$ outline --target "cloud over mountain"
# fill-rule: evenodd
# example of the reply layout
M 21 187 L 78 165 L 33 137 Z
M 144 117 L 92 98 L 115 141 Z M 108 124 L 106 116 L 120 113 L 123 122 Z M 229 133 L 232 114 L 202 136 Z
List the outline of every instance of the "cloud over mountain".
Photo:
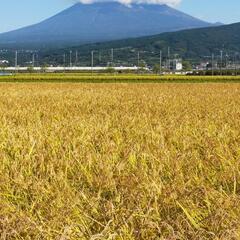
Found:
M 171 6 L 175 6 L 179 4 L 182 0 L 111 0 L 114 1 L 119 2 L 126 5 L 131 5 L 133 3 L 137 3 L 141 4 L 139 3 L 156 4 L 166 4 Z M 105 2 L 109 0 L 80 0 L 77 2 L 80 2 L 86 4 L 90 4 L 96 2 Z

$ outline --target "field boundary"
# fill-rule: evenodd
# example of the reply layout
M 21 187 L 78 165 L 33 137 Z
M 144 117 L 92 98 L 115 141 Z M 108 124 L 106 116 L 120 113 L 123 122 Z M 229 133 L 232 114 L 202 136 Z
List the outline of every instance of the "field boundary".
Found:
M 63 74 L 31 74 L 33 75 L 27 74 L 18 74 L 20 75 L 4 76 L 0 76 L 0 82 L 4 83 L 5 82 L 11 83 L 14 82 L 23 83 L 32 82 L 30 83 L 39 82 L 48 82 L 65 83 L 63 82 L 70 83 L 240 83 L 240 76 L 168 76 L 146 75 L 85 75 Z

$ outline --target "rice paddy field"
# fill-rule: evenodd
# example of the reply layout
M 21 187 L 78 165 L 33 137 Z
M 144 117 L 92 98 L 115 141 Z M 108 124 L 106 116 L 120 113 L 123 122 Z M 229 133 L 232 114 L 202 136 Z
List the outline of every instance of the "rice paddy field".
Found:
M 240 240 L 240 83 L 100 83 L 28 83 L 0 83 L 0 239 L 4 239 L 113 240 L 200 240 L 206 239 L 219 240 Z

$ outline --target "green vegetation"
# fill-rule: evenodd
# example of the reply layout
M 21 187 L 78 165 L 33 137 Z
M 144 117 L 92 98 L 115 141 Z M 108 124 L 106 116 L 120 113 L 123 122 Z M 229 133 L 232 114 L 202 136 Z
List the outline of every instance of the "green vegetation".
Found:
M 240 238 L 240 127 L 239 109 L 240 103 L 240 84 L 88 84 L 48 83 L 22 84 L 0 83 L 0 157 L 0 239 L 56 239 L 87 240 L 91 239 L 106 240 L 162 240 L 166 239 L 197 240 L 228 240 Z
M 240 76 L 192 76 L 170 75 L 164 76 L 156 75 L 138 74 L 140 75 L 132 74 L 125 75 L 123 74 L 114 74 L 116 75 L 108 74 L 95 74 L 93 75 L 88 73 L 84 74 L 61 74 L 20 74 L 9 76 L 0 76 L 0 82 L 60 82 L 71 82 L 76 83 L 80 82 L 85 83 L 125 83 L 166 83 L 170 82 L 175 83 L 187 83 L 220 82 L 240 82 Z
M 148 64 L 152 66 L 159 62 L 159 50 L 163 50 L 164 61 L 167 55 L 167 50 L 169 46 L 172 54 L 176 54 L 185 60 L 189 59 L 193 62 L 202 59 L 206 60 L 207 55 L 210 62 L 211 60 L 211 56 L 214 52 L 215 56 L 220 55 L 220 50 L 224 50 L 229 55 L 228 59 L 233 61 L 235 57 L 239 62 L 240 58 L 239 55 L 235 56 L 236 52 L 240 52 L 240 23 L 235 24 L 205 28 L 166 33 L 152 36 L 114 41 L 94 44 L 90 44 L 72 48 L 73 51 L 78 50 L 81 55 L 80 61 L 82 65 L 90 65 L 90 52 L 93 50 L 101 52 L 102 61 L 98 61 L 97 55 L 95 61 L 97 65 L 106 64 L 110 59 L 110 49 L 113 48 L 116 56 L 116 61 L 120 63 L 137 65 L 137 52 L 141 52 L 140 57 Z M 68 53 L 70 49 L 59 49 L 55 50 L 49 50 L 41 52 L 41 56 L 44 60 L 53 64 L 57 62 L 62 64 L 62 57 L 63 53 Z

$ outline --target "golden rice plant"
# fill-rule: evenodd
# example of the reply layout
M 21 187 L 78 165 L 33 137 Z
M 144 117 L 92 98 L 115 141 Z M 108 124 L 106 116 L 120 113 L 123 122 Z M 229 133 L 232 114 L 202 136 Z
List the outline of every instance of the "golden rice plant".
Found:
M 0 239 L 26 239 L 139 240 L 171 239 L 194 240 L 201 240 L 205 239 L 220 240 L 240 239 L 240 84 L 112 84 L 24 83 L 1 83 L 0 89 Z

